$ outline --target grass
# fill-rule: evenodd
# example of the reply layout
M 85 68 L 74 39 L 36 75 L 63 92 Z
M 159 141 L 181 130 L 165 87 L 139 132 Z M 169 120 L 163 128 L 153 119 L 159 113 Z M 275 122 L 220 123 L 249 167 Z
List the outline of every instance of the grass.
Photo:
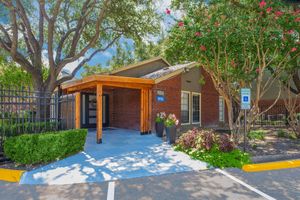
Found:
M 298 138 L 297 137 L 295 133 L 290 131 L 282 130 L 278 130 L 277 133 L 277 137 L 281 138 L 285 138 L 292 139 L 294 140 Z
M 264 130 L 257 130 L 253 131 L 250 131 L 247 136 L 250 140 L 263 140 L 265 139 L 266 131 Z

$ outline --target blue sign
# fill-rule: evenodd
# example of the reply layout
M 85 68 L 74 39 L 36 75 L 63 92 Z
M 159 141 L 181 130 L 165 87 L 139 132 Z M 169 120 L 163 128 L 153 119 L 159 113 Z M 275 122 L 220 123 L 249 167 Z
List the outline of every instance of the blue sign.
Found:
M 161 95 L 157 95 L 156 98 L 158 102 L 165 102 L 165 97 Z
M 251 92 L 250 88 L 241 88 L 241 109 L 243 109 L 247 110 L 251 108 Z

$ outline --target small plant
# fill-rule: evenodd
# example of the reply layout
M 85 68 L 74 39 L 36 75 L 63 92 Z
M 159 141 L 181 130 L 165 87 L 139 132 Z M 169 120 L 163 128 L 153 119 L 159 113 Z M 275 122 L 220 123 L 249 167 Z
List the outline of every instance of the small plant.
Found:
M 297 135 L 293 132 L 286 131 L 281 129 L 282 130 L 278 130 L 277 133 L 277 137 L 281 138 L 285 138 L 294 139 L 292 140 L 297 139 Z
M 277 132 L 277 136 L 281 138 L 286 138 L 287 133 L 283 130 L 278 130 Z
M 234 143 L 230 138 L 228 134 L 220 134 L 222 135 L 216 133 L 212 130 L 202 130 L 192 129 L 182 135 L 176 142 L 175 146 L 175 150 L 184 152 L 192 157 L 192 158 L 204 161 L 208 163 L 212 166 L 221 168 L 226 167 L 236 167 L 241 168 L 245 164 L 250 163 L 250 158 L 249 154 L 241 152 L 240 150 L 236 149 Z
M 158 113 L 157 114 L 155 120 L 156 123 L 160 123 L 165 121 L 166 117 L 166 113 L 164 112 L 160 112 Z
M 265 138 L 266 132 L 263 130 L 257 130 L 255 131 L 250 131 L 247 136 L 250 140 L 256 140 L 254 139 L 259 140 L 264 140 Z
M 179 123 L 179 121 L 176 117 L 175 114 L 169 114 L 165 121 L 166 122 L 164 122 L 166 127 L 170 127 L 176 125 L 176 127 Z

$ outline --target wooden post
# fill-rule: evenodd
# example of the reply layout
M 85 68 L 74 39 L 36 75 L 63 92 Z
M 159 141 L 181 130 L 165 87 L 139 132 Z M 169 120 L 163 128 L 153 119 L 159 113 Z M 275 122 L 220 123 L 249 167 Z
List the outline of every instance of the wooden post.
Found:
M 97 123 L 97 135 L 96 140 L 98 144 L 102 143 L 102 100 L 103 88 L 102 84 L 97 84 L 96 94 L 97 102 L 97 108 L 96 112 L 97 120 L 96 125 Z
M 140 104 L 140 132 L 142 136 L 144 133 L 144 89 L 141 89 L 141 93 Z
M 150 88 L 149 93 L 149 99 L 148 97 L 149 101 L 148 99 L 149 105 L 148 121 L 149 127 L 148 132 L 151 133 L 152 131 L 152 91 Z
M 80 121 L 81 117 L 81 96 L 80 92 L 77 92 L 75 95 L 75 127 L 76 129 L 80 129 L 81 125 L 81 119 Z

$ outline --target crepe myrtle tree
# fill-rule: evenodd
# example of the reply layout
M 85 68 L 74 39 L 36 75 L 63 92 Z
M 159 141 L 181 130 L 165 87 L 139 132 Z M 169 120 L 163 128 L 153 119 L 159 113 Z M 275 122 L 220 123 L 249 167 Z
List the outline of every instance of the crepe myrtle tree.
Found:
M 98 53 L 104 52 L 109 48 L 122 36 L 134 39 L 139 39 L 147 34 L 152 34 L 156 33 L 159 27 L 159 17 L 153 8 L 151 0 L 85 0 L 81 1 L 71 0 L 67 1 L 57 0 L 27 0 L 23 1 L 19 0 L 0 0 L 0 7 L 8 17 L 1 16 L 0 25 L 0 45 L 9 55 L 23 69 L 31 75 L 33 83 L 33 87 L 40 95 L 44 95 L 52 93 L 56 87 L 64 82 L 72 79 L 81 67 L 89 61 Z M 78 60 L 80 61 L 71 74 L 60 78 L 59 75 L 66 65 Z M 49 72 L 47 77 L 43 78 L 43 66 L 42 53 L 44 50 L 47 55 L 47 63 L 49 63 Z M 38 109 L 39 112 L 45 109 Z
M 229 128 L 231 129 L 233 137 L 238 135 L 240 125 L 239 125 L 242 112 L 239 112 L 238 116 L 234 116 L 234 106 L 240 104 L 240 97 L 239 90 L 243 87 L 250 87 L 254 94 L 252 105 L 249 115 L 248 128 L 262 114 L 272 107 L 276 102 L 280 96 L 280 90 L 275 95 L 276 99 L 272 105 L 264 110 L 260 110 L 258 105 L 261 99 L 279 79 L 280 75 L 288 64 L 299 55 L 299 50 L 298 46 L 295 42 L 291 43 L 289 38 L 294 36 L 291 34 L 287 34 L 278 21 L 287 19 L 295 21 L 298 15 L 285 13 L 285 18 L 281 19 L 281 13 L 277 12 L 282 8 L 283 4 L 279 2 L 271 2 L 251 0 L 245 1 L 237 1 L 215 0 L 208 3 L 201 3 L 197 4 L 197 9 L 191 9 L 173 28 L 168 39 L 168 47 L 166 53 L 167 57 L 174 61 L 197 61 L 210 76 L 219 94 L 224 97 L 228 113 Z M 272 71 L 273 76 L 269 74 Z

